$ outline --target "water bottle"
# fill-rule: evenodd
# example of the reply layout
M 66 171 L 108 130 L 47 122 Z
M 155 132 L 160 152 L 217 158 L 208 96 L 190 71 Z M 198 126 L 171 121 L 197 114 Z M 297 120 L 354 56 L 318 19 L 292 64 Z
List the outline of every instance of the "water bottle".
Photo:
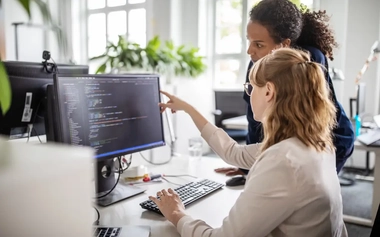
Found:
M 359 115 L 358 114 L 354 117 L 355 123 L 355 135 L 358 136 L 360 135 L 361 127 L 361 119 Z

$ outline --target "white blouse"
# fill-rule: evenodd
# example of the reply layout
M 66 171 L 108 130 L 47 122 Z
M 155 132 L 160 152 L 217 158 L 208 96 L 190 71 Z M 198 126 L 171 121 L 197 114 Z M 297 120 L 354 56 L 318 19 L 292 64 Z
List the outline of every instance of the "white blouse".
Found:
M 327 237 L 331 236 L 338 237 L 344 237 L 348 236 L 343 220 L 341 190 L 335 166 L 335 153 L 319 152 L 305 146 L 298 138 L 291 138 L 274 145 L 259 155 L 260 144 L 244 145 L 239 145 L 222 130 L 209 123 L 201 131 L 202 136 L 216 153 L 225 161 L 230 164 L 241 168 L 250 169 L 246 181 L 244 190 L 236 201 L 229 214 L 224 220 L 222 226 L 214 229 L 201 220 L 196 220 L 189 216 L 182 217 L 177 224 L 177 229 L 183 237 L 212 236 L 223 237 L 264 236 L 283 237 L 287 236 L 298 237 Z

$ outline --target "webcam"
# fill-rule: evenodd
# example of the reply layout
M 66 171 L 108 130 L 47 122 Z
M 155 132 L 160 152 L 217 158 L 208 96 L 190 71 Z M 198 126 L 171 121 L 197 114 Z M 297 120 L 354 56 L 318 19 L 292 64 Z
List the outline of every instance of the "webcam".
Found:
M 51 57 L 51 53 L 48 51 L 44 50 L 42 54 L 42 58 L 45 60 L 42 62 L 45 70 L 47 71 L 45 72 L 52 73 L 56 73 L 58 71 L 57 66 L 54 62 L 54 60 L 53 59 L 53 63 L 48 62 L 48 60 L 52 59 Z
M 44 50 L 42 56 L 42 57 L 45 61 L 50 60 L 51 56 L 51 53 L 48 51 Z

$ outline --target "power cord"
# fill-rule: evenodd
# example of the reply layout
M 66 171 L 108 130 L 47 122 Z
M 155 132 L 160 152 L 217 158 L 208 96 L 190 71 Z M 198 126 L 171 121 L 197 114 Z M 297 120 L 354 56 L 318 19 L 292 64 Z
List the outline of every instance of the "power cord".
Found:
M 54 63 L 56 72 L 59 74 L 58 66 L 57 65 L 52 57 L 50 57 L 53 62 Z
M 27 131 L 28 135 L 26 143 L 28 143 L 31 136 L 31 134 L 33 130 L 33 122 L 32 124 L 28 124 L 28 128 Z
M 167 164 L 172 160 L 173 156 L 171 155 L 170 154 L 170 158 L 166 161 L 158 163 L 157 163 L 150 161 L 147 159 L 145 157 L 141 152 L 139 152 L 140 156 L 147 162 L 150 164 L 155 165 L 162 165 Z
M 99 199 L 105 197 L 111 193 L 116 187 L 120 179 L 120 177 L 123 171 L 122 171 L 123 169 L 121 165 L 121 158 L 120 156 L 118 157 L 117 158 L 119 162 L 119 170 L 118 168 L 119 174 L 117 180 L 114 185 L 112 189 L 110 190 L 105 194 L 100 196 L 94 197 L 94 199 Z
M 125 163 L 126 164 L 126 168 L 122 169 L 121 168 L 121 173 L 122 173 L 127 170 L 130 166 L 132 162 L 132 154 L 130 154 L 129 159 L 129 161 L 127 161 L 123 155 L 121 158 L 121 163 Z M 118 170 L 115 171 L 118 172 L 119 172 L 119 168 Z M 122 165 L 121 166 L 122 168 Z
M 166 177 L 186 177 L 184 176 L 188 177 L 191 177 L 195 179 L 199 178 L 197 177 L 192 175 L 186 174 L 181 174 L 177 175 L 163 175 Z
M 162 179 L 171 184 L 177 185 L 178 186 L 182 186 L 183 184 L 176 183 L 169 180 L 164 177 L 161 177 Z
M 35 127 L 33 127 L 34 132 L 35 132 L 38 139 L 41 144 L 43 143 L 40 138 L 40 137 Z
M 161 178 L 167 182 L 175 185 L 182 186 L 183 184 L 176 183 L 171 181 L 164 177 L 186 177 L 184 176 L 189 177 L 191 177 L 195 179 L 199 178 L 198 177 L 191 175 L 185 174 L 182 174 L 178 175 L 163 175 Z
M 98 210 L 95 206 L 92 207 L 96 210 L 97 214 L 97 219 L 98 220 L 94 221 L 93 225 L 99 225 L 100 219 L 100 212 Z
M 40 100 L 38 104 L 33 118 L 31 124 L 28 124 L 28 132 L 27 130 L 28 134 L 27 143 L 29 142 L 31 135 L 31 133 L 34 131 L 35 132 L 38 139 L 40 143 L 43 143 L 40 138 L 39 134 L 34 126 L 37 116 L 38 117 L 43 118 L 40 116 L 38 116 L 39 109 L 42 102 L 42 100 Z

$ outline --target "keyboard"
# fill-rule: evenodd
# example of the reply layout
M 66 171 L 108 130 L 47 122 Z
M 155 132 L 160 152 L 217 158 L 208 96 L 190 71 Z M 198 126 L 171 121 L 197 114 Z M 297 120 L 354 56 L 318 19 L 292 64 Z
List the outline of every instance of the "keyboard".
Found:
M 206 179 L 203 179 L 203 180 L 195 182 L 191 182 L 174 189 L 177 192 L 185 207 L 194 202 L 205 197 L 206 196 L 220 189 L 225 185 L 214 181 Z M 150 200 L 148 200 L 141 203 L 140 202 L 140 206 L 144 209 L 158 213 L 158 214 L 162 215 L 162 214 L 154 202 Z
M 94 228 L 94 232 L 93 235 L 97 237 L 115 237 L 119 236 L 119 235 L 121 228 L 115 227 L 109 227 L 111 228 L 103 227 L 96 227 L 98 228 Z

